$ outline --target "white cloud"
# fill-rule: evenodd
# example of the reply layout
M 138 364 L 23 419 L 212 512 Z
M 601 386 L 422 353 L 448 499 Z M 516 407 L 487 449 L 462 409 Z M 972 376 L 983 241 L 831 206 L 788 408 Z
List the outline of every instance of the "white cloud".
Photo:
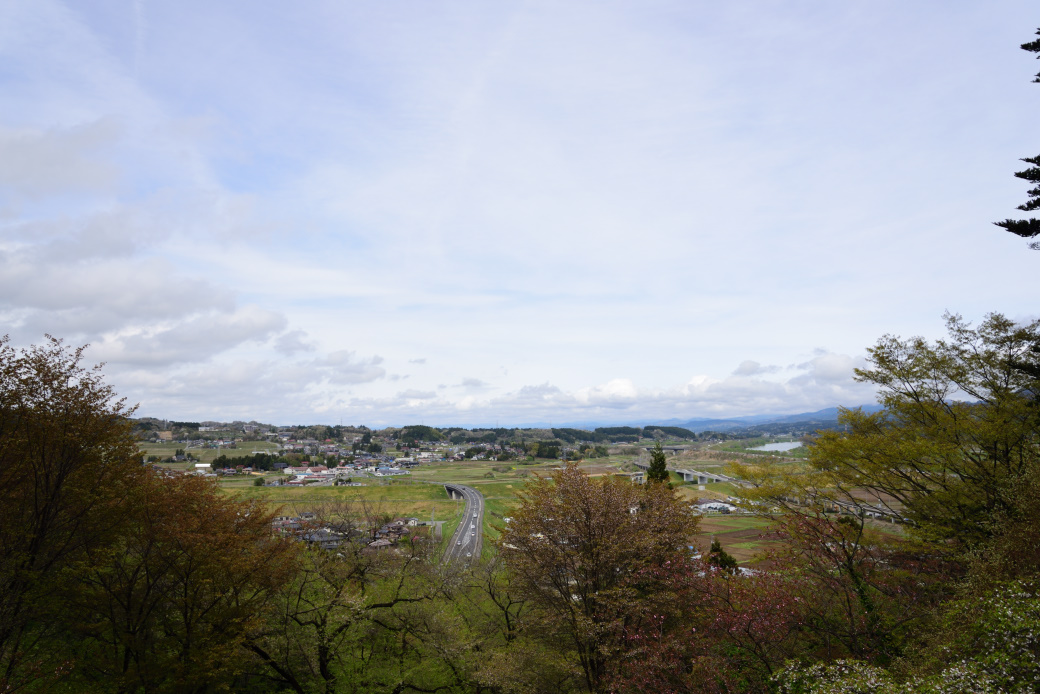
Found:
M 337 385 L 350 385 L 366 383 L 382 378 L 386 375 L 385 369 L 378 365 L 384 360 L 379 356 L 359 359 L 353 351 L 343 350 L 338 350 L 316 360 L 312 363 L 329 383 Z
M 127 334 L 117 334 L 105 337 L 92 345 L 90 353 L 93 358 L 119 365 L 144 364 L 167 366 L 180 363 L 205 361 L 212 356 L 236 347 L 246 342 L 262 342 L 284 329 L 287 321 L 283 315 L 253 306 L 246 306 L 229 313 L 211 312 L 191 317 L 185 320 Z
M 274 420 L 348 416 L 393 422 L 417 416 L 557 421 L 797 411 L 870 400 L 869 390 L 850 380 L 861 350 L 883 333 L 940 335 L 945 308 L 976 317 L 995 309 L 1014 315 L 1032 312 L 1033 257 L 988 222 L 1012 213 L 1024 190 L 1011 176 L 1033 130 L 1029 60 L 1017 47 L 1034 29 L 1030 0 L 960 3 L 815 4 L 794 12 L 778 3 L 480 3 L 380 5 L 333 4 L 301 10 L 275 4 L 116 4 L 16 0 L 0 5 L 0 315 L 17 343 L 37 342 L 45 331 L 93 347 L 132 396 L 174 417 L 267 416 Z M 950 282 L 950 267 L 971 268 L 971 281 Z
M 758 362 L 753 360 L 745 360 L 734 370 L 733 374 L 739 376 L 751 376 L 769 373 L 775 373 L 780 371 L 780 367 L 774 365 L 764 366 Z
M 315 351 L 316 347 L 312 343 L 303 341 L 307 336 L 306 332 L 301 330 L 293 330 L 280 335 L 275 341 L 274 347 L 277 352 L 287 356 L 291 356 L 299 352 L 308 352 Z
M 113 192 L 120 175 L 119 169 L 108 159 L 97 156 L 97 151 L 111 147 L 122 131 L 112 118 L 104 118 L 88 123 L 66 128 L 53 128 L 48 130 L 0 128 L 0 190 L 14 196 L 16 201 L 26 197 L 32 199 L 50 195 L 60 195 Z
M 433 391 L 422 391 L 411 389 L 413 390 L 408 390 L 397 393 L 396 397 L 400 399 L 409 401 L 416 400 L 429 400 L 434 398 L 438 395 Z
M 631 407 L 636 401 L 639 394 L 634 383 L 628 379 L 613 379 L 606 383 L 590 388 L 580 389 L 576 394 L 577 401 L 583 404 L 611 408 L 624 408 Z
M 818 354 L 812 360 L 798 365 L 798 369 L 806 371 L 806 373 L 791 380 L 797 384 L 815 384 L 820 385 L 845 383 L 853 378 L 855 368 L 865 368 L 867 364 L 863 357 L 852 357 L 848 355 L 833 354 L 819 349 Z

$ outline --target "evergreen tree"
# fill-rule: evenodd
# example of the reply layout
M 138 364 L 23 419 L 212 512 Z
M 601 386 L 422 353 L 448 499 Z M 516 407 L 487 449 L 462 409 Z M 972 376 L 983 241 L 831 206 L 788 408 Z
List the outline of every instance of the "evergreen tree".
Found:
M 1040 208 L 1040 156 L 1027 158 L 1021 160 L 1032 165 L 1024 170 L 1014 173 L 1015 176 L 1036 185 L 1037 186 L 1028 191 L 1029 200 L 1016 208 L 1027 212 Z M 1027 238 L 1031 238 L 1040 235 L 1040 219 L 1033 218 L 1022 220 L 1007 219 L 994 224 L 1014 234 Z M 1021 45 L 1023 50 L 1040 54 L 1040 39 Z M 1034 242 L 1029 246 L 1035 250 L 1040 250 L 1040 242 Z M 1040 72 L 1032 82 L 1040 84 Z M 1039 29 L 1036 35 L 1040 35 Z
M 669 476 L 666 465 L 666 457 L 659 440 L 655 445 L 651 453 L 650 464 L 646 474 L 647 482 L 668 482 Z
M 709 552 L 709 563 L 713 566 L 717 567 L 729 573 L 736 573 L 738 566 L 737 560 L 722 548 L 721 544 L 718 539 L 713 538 L 711 544 Z

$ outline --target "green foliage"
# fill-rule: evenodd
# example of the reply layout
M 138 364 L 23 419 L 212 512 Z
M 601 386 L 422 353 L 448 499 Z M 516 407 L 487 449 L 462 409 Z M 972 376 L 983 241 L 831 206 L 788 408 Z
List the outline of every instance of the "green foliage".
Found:
M 560 456 L 562 445 L 560 441 L 556 440 L 549 440 L 547 441 L 541 441 L 537 442 L 536 447 L 532 447 L 532 452 L 536 458 L 549 459 L 558 459 Z
M 962 665 L 970 663 L 975 671 L 986 677 L 1002 691 L 1013 692 L 1034 692 L 1033 686 L 1040 682 L 1040 594 L 1034 581 L 1014 581 L 996 584 L 980 595 L 970 595 L 950 605 L 944 617 L 945 633 L 949 639 L 941 641 L 940 658 Z
M 608 434 L 598 431 L 589 431 L 580 429 L 568 428 L 553 428 L 550 430 L 553 437 L 567 443 L 571 444 L 581 442 L 603 442 L 611 440 Z
M 711 565 L 721 569 L 729 573 L 735 573 L 738 568 L 738 564 L 737 560 L 723 549 L 719 540 L 713 538 L 710 546 L 709 555 L 709 562 Z
M 57 644 L 67 631 L 67 598 L 78 567 L 95 552 L 108 545 L 124 516 L 128 497 L 138 480 L 147 476 L 126 416 L 132 413 L 104 382 L 99 369 L 80 366 L 83 348 L 71 350 L 52 337 L 45 345 L 17 351 L 10 347 L 6 337 L 0 339 L 0 690 L 9 692 L 32 680 L 41 687 L 66 670 L 70 659 Z
M 91 552 L 87 563 L 77 568 L 66 625 L 77 638 L 72 652 L 77 664 L 69 679 L 94 691 L 205 691 L 228 685 L 243 668 L 241 644 L 247 633 L 260 626 L 265 607 L 294 570 L 297 546 L 271 534 L 270 524 L 273 513 L 257 505 L 228 498 L 211 483 L 191 475 L 169 479 L 151 475 L 135 489 L 123 523 L 109 545 Z
M 283 463 L 287 465 L 292 465 L 294 461 L 291 457 L 273 455 L 266 453 L 256 453 L 245 456 L 229 456 L 223 453 L 211 462 L 211 468 L 216 469 L 236 468 L 240 466 L 249 467 L 255 470 L 270 471 L 275 469 L 275 463 Z
M 490 499 L 486 521 L 502 537 L 489 563 L 442 565 L 442 552 L 422 529 L 411 529 L 388 549 L 369 547 L 379 527 L 392 519 L 385 494 L 430 499 L 444 492 L 430 485 L 400 484 L 350 490 L 292 490 L 319 515 L 284 536 L 271 535 L 271 511 L 243 500 L 268 496 L 250 486 L 227 496 L 201 478 L 164 478 L 144 466 L 110 390 L 58 343 L 18 355 L 4 345 L 0 418 L 0 663 L 0 689 L 89 691 L 502 692 L 644 691 L 813 692 L 1033 692 L 1040 677 L 1040 561 L 1035 544 L 1040 532 L 1039 408 L 1040 322 L 1016 324 L 994 313 L 976 328 L 948 316 L 949 338 L 935 343 L 884 337 L 857 378 L 880 388 L 884 412 L 842 411 L 843 430 L 821 434 L 807 465 L 780 465 L 766 458 L 738 469 L 761 513 L 772 516 L 770 569 L 743 573 L 717 540 L 699 560 L 686 551 L 697 520 L 668 486 L 589 477 L 574 465 L 532 481 L 479 482 L 488 466 L 458 465 L 486 491 L 521 487 L 518 509 L 502 498 Z M 680 435 L 663 427 L 609 427 L 593 432 L 563 428 L 546 430 L 444 430 L 441 438 L 529 441 L 532 457 L 555 458 L 570 438 L 582 457 L 608 453 L 594 438 Z M 886 504 L 908 520 L 905 534 L 859 515 L 833 513 L 837 501 L 853 509 Z M 262 454 L 215 461 L 263 469 L 278 458 Z M 338 534 L 341 543 L 327 551 L 309 545 L 315 532 Z M 660 443 L 651 454 L 655 478 L 669 479 Z M 359 499 L 352 505 L 317 507 L 332 495 Z M 33 505 L 37 488 L 46 489 L 44 509 Z M 513 468 L 495 463 L 487 479 Z
M 243 644 L 252 655 L 253 672 L 279 685 L 277 691 L 316 692 L 424 691 L 433 690 L 467 691 L 477 658 L 470 655 L 470 643 L 482 644 L 484 640 L 459 617 L 466 587 L 457 581 L 445 580 L 437 573 L 431 545 L 420 536 L 404 536 L 393 550 L 373 551 L 368 548 L 369 530 L 391 519 L 355 504 L 335 504 L 318 508 L 310 528 L 330 527 L 347 540 L 331 551 L 311 548 L 303 552 L 295 574 L 282 585 L 265 612 L 266 623 Z M 466 614 L 474 624 L 480 621 L 476 614 Z
M 750 494 L 761 499 L 808 498 L 821 505 L 838 502 L 857 507 L 864 505 L 863 495 L 909 520 L 915 537 L 939 543 L 944 552 L 959 548 L 966 551 L 992 540 L 1000 520 L 1018 516 L 1023 493 L 1035 487 L 1040 460 L 1036 447 L 1040 439 L 1040 412 L 1032 395 L 1039 390 L 1030 372 L 1040 358 L 1033 348 L 1040 343 L 1040 320 L 1020 325 L 999 314 L 991 314 L 975 329 L 956 316 L 947 316 L 949 338 L 932 344 L 918 337 L 904 340 L 888 335 L 868 350 L 869 368 L 857 370 L 857 379 L 878 387 L 884 411 L 841 410 L 840 419 L 846 430 L 822 432 L 810 450 L 808 470 L 797 472 L 768 465 L 734 467 L 758 486 Z
M 682 439 L 695 440 L 698 438 L 696 433 L 688 429 L 680 427 L 670 426 L 651 425 L 643 428 L 645 437 L 647 430 L 656 431 L 661 431 L 665 436 Z
M 604 434 L 617 440 L 616 437 L 620 435 L 628 437 L 634 436 L 638 438 L 642 432 L 641 428 L 625 426 L 619 426 L 615 427 L 599 427 L 594 430 L 597 433 Z
M 395 432 L 392 438 L 404 441 L 438 441 L 442 440 L 442 435 L 438 430 L 432 427 L 424 425 L 409 425 Z
M 666 456 L 659 441 L 658 441 L 651 452 L 649 466 L 646 472 L 646 479 L 648 483 L 653 482 L 667 482 L 669 479 L 667 468 Z
M 581 443 L 578 447 L 579 456 L 590 458 L 605 457 L 609 457 L 609 451 L 607 447 L 603 445 L 595 445 L 587 443 Z

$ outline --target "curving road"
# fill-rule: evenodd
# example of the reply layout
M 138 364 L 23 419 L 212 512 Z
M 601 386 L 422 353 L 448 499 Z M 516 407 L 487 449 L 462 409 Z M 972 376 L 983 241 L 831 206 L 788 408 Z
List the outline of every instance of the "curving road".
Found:
M 482 528 L 485 510 L 483 497 L 481 493 L 472 487 L 453 483 L 443 485 L 453 498 L 462 497 L 466 502 L 463 518 L 454 534 L 450 539 L 444 555 L 444 563 L 458 560 L 473 561 L 480 557 L 482 546 Z

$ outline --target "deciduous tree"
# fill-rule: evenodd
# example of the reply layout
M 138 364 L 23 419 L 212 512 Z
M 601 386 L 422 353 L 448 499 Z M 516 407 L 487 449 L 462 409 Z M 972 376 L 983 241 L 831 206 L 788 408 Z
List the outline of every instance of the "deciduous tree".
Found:
M 296 574 L 296 544 L 271 533 L 273 512 L 255 503 L 239 501 L 222 493 L 214 483 L 194 476 L 166 477 L 156 474 L 139 481 L 126 510 L 126 520 L 108 546 L 89 552 L 71 592 L 70 625 L 80 638 L 75 681 L 90 682 L 93 691 L 203 691 L 230 683 L 243 668 L 245 636 L 256 626 L 273 595 Z
M 593 479 L 572 463 L 551 476 L 530 482 L 519 495 L 520 504 L 499 544 L 517 591 L 526 597 L 562 645 L 568 646 L 580 664 L 588 689 L 599 692 L 606 684 L 607 666 L 624 644 L 624 631 L 667 600 L 662 592 L 665 585 L 651 569 L 684 554 L 698 523 L 688 506 L 663 484 L 637 485 L 620 478 Z
M 60 619 L 70 570 L 92 550 L 107 544 L 123 519 L 127 497 L 145 472 L 126 417 L 131 411 L 104 382 L 99 367 L 82 367 L 83 348 L 71 349 L 50 336 L 45 344 L 18 351 L 10 347 L 7 337 L 0 340 L 0 690 L 13 689 L 27 678 L 39 679 L 44 668 L 52 674 L 67 669 L 67 655 L 53 648 L 47 636 L 62 632 Z
M 1035 347 L 1040 343 L 1040 320 L 1019 324 L 999 314 L 991 314 L 975 329 L 956 315 L 947 315 L 948 338 L 931 343 L 921 338 L 884 337 L 868 351 L 869 368 L 856 370 L 857 380 L 877 386 L 884 410 L 870 414 L 857 409 L 841 410 L 839 420 L 844 429 L 822 432 L 810 450 L 807 468 L 801 470 L 768 464 L 735 466 L 736 473 L 758 485 L 750 495 L 777 505 L 793 499 L 796 506 L 821 509 L 841 507 L 863 513 L 881 513 L 908 521 L 912 532 L 921 539 L 943 543 L 943 547 L 969 549 L 991 540 L 1004 523 L 1021 515 L 1021 495 L 1034 492 L 1039 458 L 1040 410 L 1037 406 L 1038 381 L 1030 374 L 1040 363 Z
M 734 473 L 755 485 L 744 493 L 760 513 L 774 517 L 790 551 L 779 559 L 784 567 L 810 581 L 814 598 L 806 610 L 802 637 L 828 659 L 850 657 L 877 667 L 917 651 L 942 604 L 954 594 L 970 570 L 988 580 L 1035 577 L 1037 566 L 1035 540 L 1040 523 L 1040 484 L 1040 413 L 1036 393 L 1040 321 L 1020 323 L 992 313 L 975 328 L 956 316 L 947 316 L 948 338 L 934 342 L 885 336 L 868 353 L 868 368 L 856 370 L 858 380 L 877 386 L 883 412 L 841 411 L 842 430 L 822 432 L 811 447 L 806 467 L 768 463 L 733 465 Z M 898 521 L 905 533 L 881 532 L 886 521 Z
M 363 505 L 347 502 L 314 508 L 315 517 L 299 530 L 302 539 L 317 533 L 333 533 L 342 540 L 335 548 L 312 546 L 302 553 L 298 571 L 280 587 L 266 614 L 266 622 L 252 631 L 247 646 L 268 678 L 295 692 L 348 692 L 389 691 L 399 684 L 407 691 L 414 669 L 426 677 L 441 664 L 430 660 L 423 665 L 425 632 L 434 631 L 438 620 L 426 614 L 417 615 L 414 606 L 431 602 L 442 594 L 440 580 L 428 562 L 431 548 L 425 536 L 403 536 L 394 549 L 370 550 L 371 529 L 390 519 L 378 517 Z M 441 639 L 441 647 L 448 649 L 448 639 Z

